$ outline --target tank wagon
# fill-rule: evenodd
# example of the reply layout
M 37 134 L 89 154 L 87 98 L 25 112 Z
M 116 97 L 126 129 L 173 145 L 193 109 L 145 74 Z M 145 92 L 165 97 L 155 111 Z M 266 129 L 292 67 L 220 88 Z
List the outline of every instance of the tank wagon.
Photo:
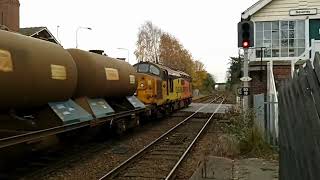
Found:
M 56 121 L 45 120 L 47 115 L 46 111 L 52 111 L 48 105 L 51 102 L 61 102 L 66 101 L 71 98 L 76 88 L 77 82 L 77 69 L 75 64 L 71 55 L 60 46 L 55 44 L 5 31 L 0 31 L 0 78 L 1 86 L 0 97 L 1 101 L 0 106 L 0 120 L 1 128 L 10 131 L 18 130 L 25 131 L 44 128 L 51 126 L 58 125 Z M 54 118 L 51 115 L 48 119 Z
M 76 64 L 78 72 L 78 82 L 76 90 L 74 96 L 77 97 L 87 96 L 92 98 L 101 97 L 119 97 L 132 96 L 136 90 L 135 69 L 130 65 L 124 61 L 117 60 L 109 57 L 84 51 L 77 49 L 68 49 L 67 51 L 71 54 Z
M 136 73 L 133 67 L 128 63 L 105 56 L 76 49 L 71 49 L 65 50 L 60 46 L 53 43 L 1 30 L 0 35 L 0 81 L 1 85 L 0 96 L 0 138 L 11 137 L 15 135 L 30 133 L 38 133 L 42 130 L 48 130 L 48 134 L 53 134 L 85 126 L 92 126 L 103 123 L 126 129 L 126 126 L 130 126 L 139 123 L 138 115 L 146 106 L 133 96 L 136 89 Z M 0 141 L 0 148 L 7 145 L 7 141 Z M 50 130 L 55 127 L 54 131 Z M 29 140 L 32 140 L 31 135 Z

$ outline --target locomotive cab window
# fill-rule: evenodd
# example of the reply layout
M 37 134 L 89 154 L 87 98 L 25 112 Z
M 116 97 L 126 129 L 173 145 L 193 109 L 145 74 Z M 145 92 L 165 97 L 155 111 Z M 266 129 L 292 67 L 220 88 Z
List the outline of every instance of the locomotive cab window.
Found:
M 151 73 L 158 76 L 160 75 L 160 71 L 156 66 L 152 65 L 150 65 L 150 73 Z
M 140 64 L 138 67 L 138 72 L 145 73 L 149 72 L 149 64 Z

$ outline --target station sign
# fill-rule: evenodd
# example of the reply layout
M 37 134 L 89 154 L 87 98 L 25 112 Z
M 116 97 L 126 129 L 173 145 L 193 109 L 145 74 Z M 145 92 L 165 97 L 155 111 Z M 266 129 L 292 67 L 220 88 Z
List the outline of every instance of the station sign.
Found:
M 243 88 L 238 88 L 238 95 L 241 96 L 249 96 L 250 94 L 250 88 L 248 87 L 241 87 Z
M 289 11 L 290 16 L 294 16 L 305 15 L 316 15 L 317 13 L 317 8 L 306 8 L 304 9 L 293 9 Z

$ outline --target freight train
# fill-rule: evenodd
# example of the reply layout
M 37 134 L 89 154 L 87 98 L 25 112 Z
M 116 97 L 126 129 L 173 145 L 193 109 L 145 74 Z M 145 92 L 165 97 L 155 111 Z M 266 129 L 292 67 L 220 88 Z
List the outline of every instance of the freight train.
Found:
M 180 71 L 176 71 L 158 64 L 143 62 L 132 66 L 124 61 L 111 58 L 107 56 L 77 49 L 65 49 L 59 45 L 49 42 L 6 31 L 0 30 L 0 144 L 0 148 L 24 144 L 32 144 L 48 137 L 86 127 L 91 128 L 98 126 L 114 127 L 120 131 L 124 131 L 129 127 L 139 125 L 141 116 L 151 116 L 158 112 L 168 113 L 180 108 L 187 106 L 191 103 L 191 79 L 189 75 Z

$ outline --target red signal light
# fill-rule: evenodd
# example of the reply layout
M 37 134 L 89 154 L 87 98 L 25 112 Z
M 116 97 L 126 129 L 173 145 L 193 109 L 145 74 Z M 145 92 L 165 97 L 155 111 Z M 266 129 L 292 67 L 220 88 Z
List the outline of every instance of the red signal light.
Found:
M 250 44 L 249 41 L 243 41 L 242 46 L 244 48 L 249 48 Z

